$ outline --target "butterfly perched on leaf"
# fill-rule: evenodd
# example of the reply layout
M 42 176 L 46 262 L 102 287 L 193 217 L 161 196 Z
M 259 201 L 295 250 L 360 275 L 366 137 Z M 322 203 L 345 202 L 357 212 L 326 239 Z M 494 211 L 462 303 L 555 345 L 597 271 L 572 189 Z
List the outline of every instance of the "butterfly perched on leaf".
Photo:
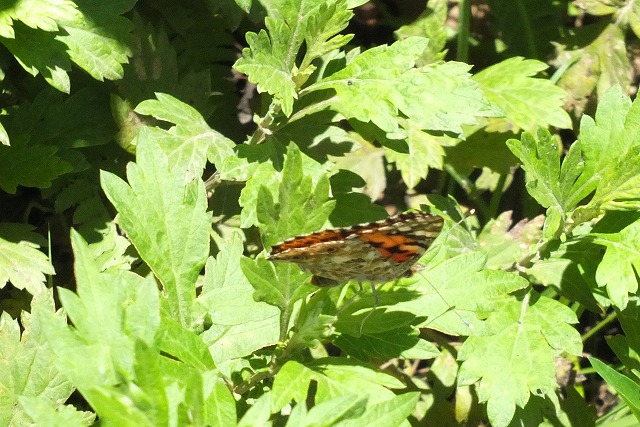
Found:
M 413 212 L 399 214 L 380 221 L 343 228 L 329 229 L 295 237 L 273 246 L 267 258 L 272 261 L 283 261 L 296 263 L 304 270 L 313 274 L 312 283 L 319 286 L 332 286 L 348 282 L 352 280 L 358 282 L 382 283 L 404 277 L 409 277 L 418 269 L 416 263 L 422 256 L 441 232 L 444 222 L 442 217 L 424 212 Z

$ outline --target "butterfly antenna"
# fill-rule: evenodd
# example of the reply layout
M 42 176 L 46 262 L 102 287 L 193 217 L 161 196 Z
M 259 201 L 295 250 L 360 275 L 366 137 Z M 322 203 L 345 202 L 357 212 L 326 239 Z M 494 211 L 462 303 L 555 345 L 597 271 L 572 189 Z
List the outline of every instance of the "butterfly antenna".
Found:
M 426 278 L 426 276 L 419 272 L 422 270 L 417 270 L 418 273 L 428 282 L 431 287 L 445 303 L 460 319 L 465 325 L 471 329 L 473 329 L 473 324 L 466 319 L 462 316 L 458 312 L 453 305 L 449 304 L 445 298 L 432 283 Z
M 336 316 L 338 316 L 357 298 L 364 292 L 364 290 L 361 283 L 358 283 L 359 289 L 356 293 L 345 301 L 340 309 L 336 312 Z M 344 291 L 343 290 L 343 295 L 345 294 L 344 293 L 348 287 L 343 287 Z
M 424 278 L 443 301 L 448 306 L 453 309 L 453 311 L 468 328 L 473 329 L 473 324 L 466 319 L 462 316 L 458 312 L 455 307 L 448 303 L 442 294 L 438 290 L 427 278 L 424 274 L 419 272 L 426 268 L 422 265 L 417 265 L 416 271 Z M 463 223 L 467 218 L 471 216 L 475 213 L 475 209 L 472 208 L 455 224 L 442 236 L 442 240 L 457 226 Z
M 368 319 L 373 313 L 376 309 L 379 302 L 378 295 L 374 283 L 370 282 L 370 286 L 374 300 L 374 304 L 372 308 L 367 314 L 362 321 L 360 327 L 360 331 L 359 329 L 360 336 L 362 336 L 364 325 Z
M 360 327 L 360 336 L 363 332 L 364 325 L 366 321 L 373 313 L 379 303 L 378 294 L 373 283 L 370 283 L 370 285 L 374 299 L 374 305 L 370 311 L 366 315 L 362 321 Z M 358 282 L 359 289 L 356 294 L 351 297 L 345 301 L 341 308 L 336 312 L 336 317 L 340 315 L 346 308 L 364 293 L 364 289 L 362 283 Z

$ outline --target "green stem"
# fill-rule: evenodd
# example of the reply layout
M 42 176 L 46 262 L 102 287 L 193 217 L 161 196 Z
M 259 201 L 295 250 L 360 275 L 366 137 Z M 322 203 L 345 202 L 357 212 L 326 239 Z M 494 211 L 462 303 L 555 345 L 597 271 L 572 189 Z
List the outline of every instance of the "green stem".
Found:
M 272 130 L 274 131 L 282 127 L 286 124 L 289 124 L 307 116 L 324 110 L 339 98 L 335 96 L 326 100 L 316 103 L 310 105 L 306 107 L 291 115 L 289 119 L 281 124 L 274 126 Z
M 495 191 L 493 192 L 489 206 L 488 215 L 486 218 L 495 218 L 497 215 L 500 201 L 502 196 L 505 183 L 507 178 L 507 174 L 501 174 L 497 183 Z
M 280 105 L 272 102 L 269 107 L 268 111 L 258 124 L 258 128 L 251 137 L 247 144 L 250 145 L 254 145 L 262 143 L 264 140 L 266 135 L 272 132 L 269 128 L 273 122 L 275 117 L 281 110 Z
M 459 12 L 458 23 L 459 27 L 457 41 L 457 60 L 461 62 L 468 62 L 469 50 L 470 28 L 471 6 L 471 0 L 459 0 Z
M 610 323 L 617 318 L 617 312 L 614 311 L 604 319 L 591 329 L 582 335 L 582 342 L 585 342 L 600 330 L 608 324 Z
M 445 171 L 449 173 L 449 174 L 467 194 L 474 202 L 475 206 L 479 210 L 481 215 L 485 218 L 490 218 L 488 215 L 489 209 L 485 202 L 482 199 L 479 192 L 473 183 L 465 176 L 457 172 L 454 167 L 449 164 L 445 164 L 444 167 Z

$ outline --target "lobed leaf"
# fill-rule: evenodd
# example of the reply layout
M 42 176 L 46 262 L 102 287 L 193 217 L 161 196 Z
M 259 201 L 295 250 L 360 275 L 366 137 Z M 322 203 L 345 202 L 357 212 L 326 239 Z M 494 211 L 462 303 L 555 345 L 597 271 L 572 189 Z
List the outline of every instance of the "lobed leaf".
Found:
M 130 184 L 105 171 L 101 175 L 102 186 L 107 196 L 119 212 L 119 221 L 141 256 L 147 263 L 164 286 L 171 314 L 184 325 L 188 325 L 192 319 L 193 304 L 195 300 L 195 283 L 208 255 L 210 221 L 206 212 L 206 197 L 202 180 L 194 180 L 185 184 L 184 179 L 185 170 L 180 167 L 170 168 L 167 158 L 152 140 L 143 139 L 138 143 L 137 163 L 130 163 L 126 169 Z
M 539 128 L 546 128 L 550 126 L 561 128 L 572 128 L 571 118 L 563 108 L 565 92 L 548 79 L 532 77 L 548 68 L 546 64 L 533 60 L 527 60 L 521 57 L 513 57 L 485 69 L 474 75 L 473 80 L 479 83 L 480 87 L 490 101 L 496 105 L 504 112 L 505 118 L 496 120 L 504 120 L 508 122 L 508 127 L 515 132 L 519 128 L 532 132 Z
M 43 253 L 39 249 L 43 239 L 40 235 L 33 233 L 34 227 L 24 224 L 18 224 L 0 223 L 0 289 L 5 287 L 8 282 L 18 289 L 24 289 L 34 296 L 45 289 L 45 275 L 54 275 L 55 271 L 48 257 Z
M 255 290 L 241 269 L 243 248 L 241 236 L 235 232 L 230 240 L 226 241 L 215 259 L 211 258 L 207 261 L 201 295 L 197 298 L 197 309 L 204 312 L 200 315 L 210 317 L 211 326 L 201 334 L 201 338 L 208 347 L 211 354 L 217 364 L 248 355 L 260 349 L 277 343 L 279 336 L 279 313 L 276 307 L 254 300 L 253 295 Z
M 530 304 L 514 301 L 507 302 L 487 318 L 488 336 L 470 336 L 459 350 L 458 359 L 463 361 L 458 378 L 458 385 L 469 385 L 479 381 L 477 389 L 480 402 L 487 402 L 487 411 L 491 425 L 506 426 L 511 422 L 517 406 L 524 408 L 532 394 L 555 399 L 556 384 L 554 358 L 562 352 L 578 355 L 582 350 L 580 335 L 570 324 L 578 322 L 575 315 L 570 309 L 554 300 L 543 297 L 536 298 Z

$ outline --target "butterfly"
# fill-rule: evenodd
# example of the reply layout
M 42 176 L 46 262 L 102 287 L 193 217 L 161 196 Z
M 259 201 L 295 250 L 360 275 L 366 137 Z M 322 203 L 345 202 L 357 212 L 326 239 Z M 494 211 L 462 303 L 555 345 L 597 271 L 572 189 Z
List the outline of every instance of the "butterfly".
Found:
M 335 286 L 352 280 L 358 282 L 382 283 L 404 277 L 409 277 L 420 268 L 415 264 L 422 256 L 441 232 L 444 222 L 442 217 L 424 212 L 400 213 L 380 221 L 345 228 L 329 229 L 295 237 L 273 246 L 267 258 L 272 261 L 283 261 L 295 263 L 304 270 L 313 274 L 312 283 L 318 286 Z

